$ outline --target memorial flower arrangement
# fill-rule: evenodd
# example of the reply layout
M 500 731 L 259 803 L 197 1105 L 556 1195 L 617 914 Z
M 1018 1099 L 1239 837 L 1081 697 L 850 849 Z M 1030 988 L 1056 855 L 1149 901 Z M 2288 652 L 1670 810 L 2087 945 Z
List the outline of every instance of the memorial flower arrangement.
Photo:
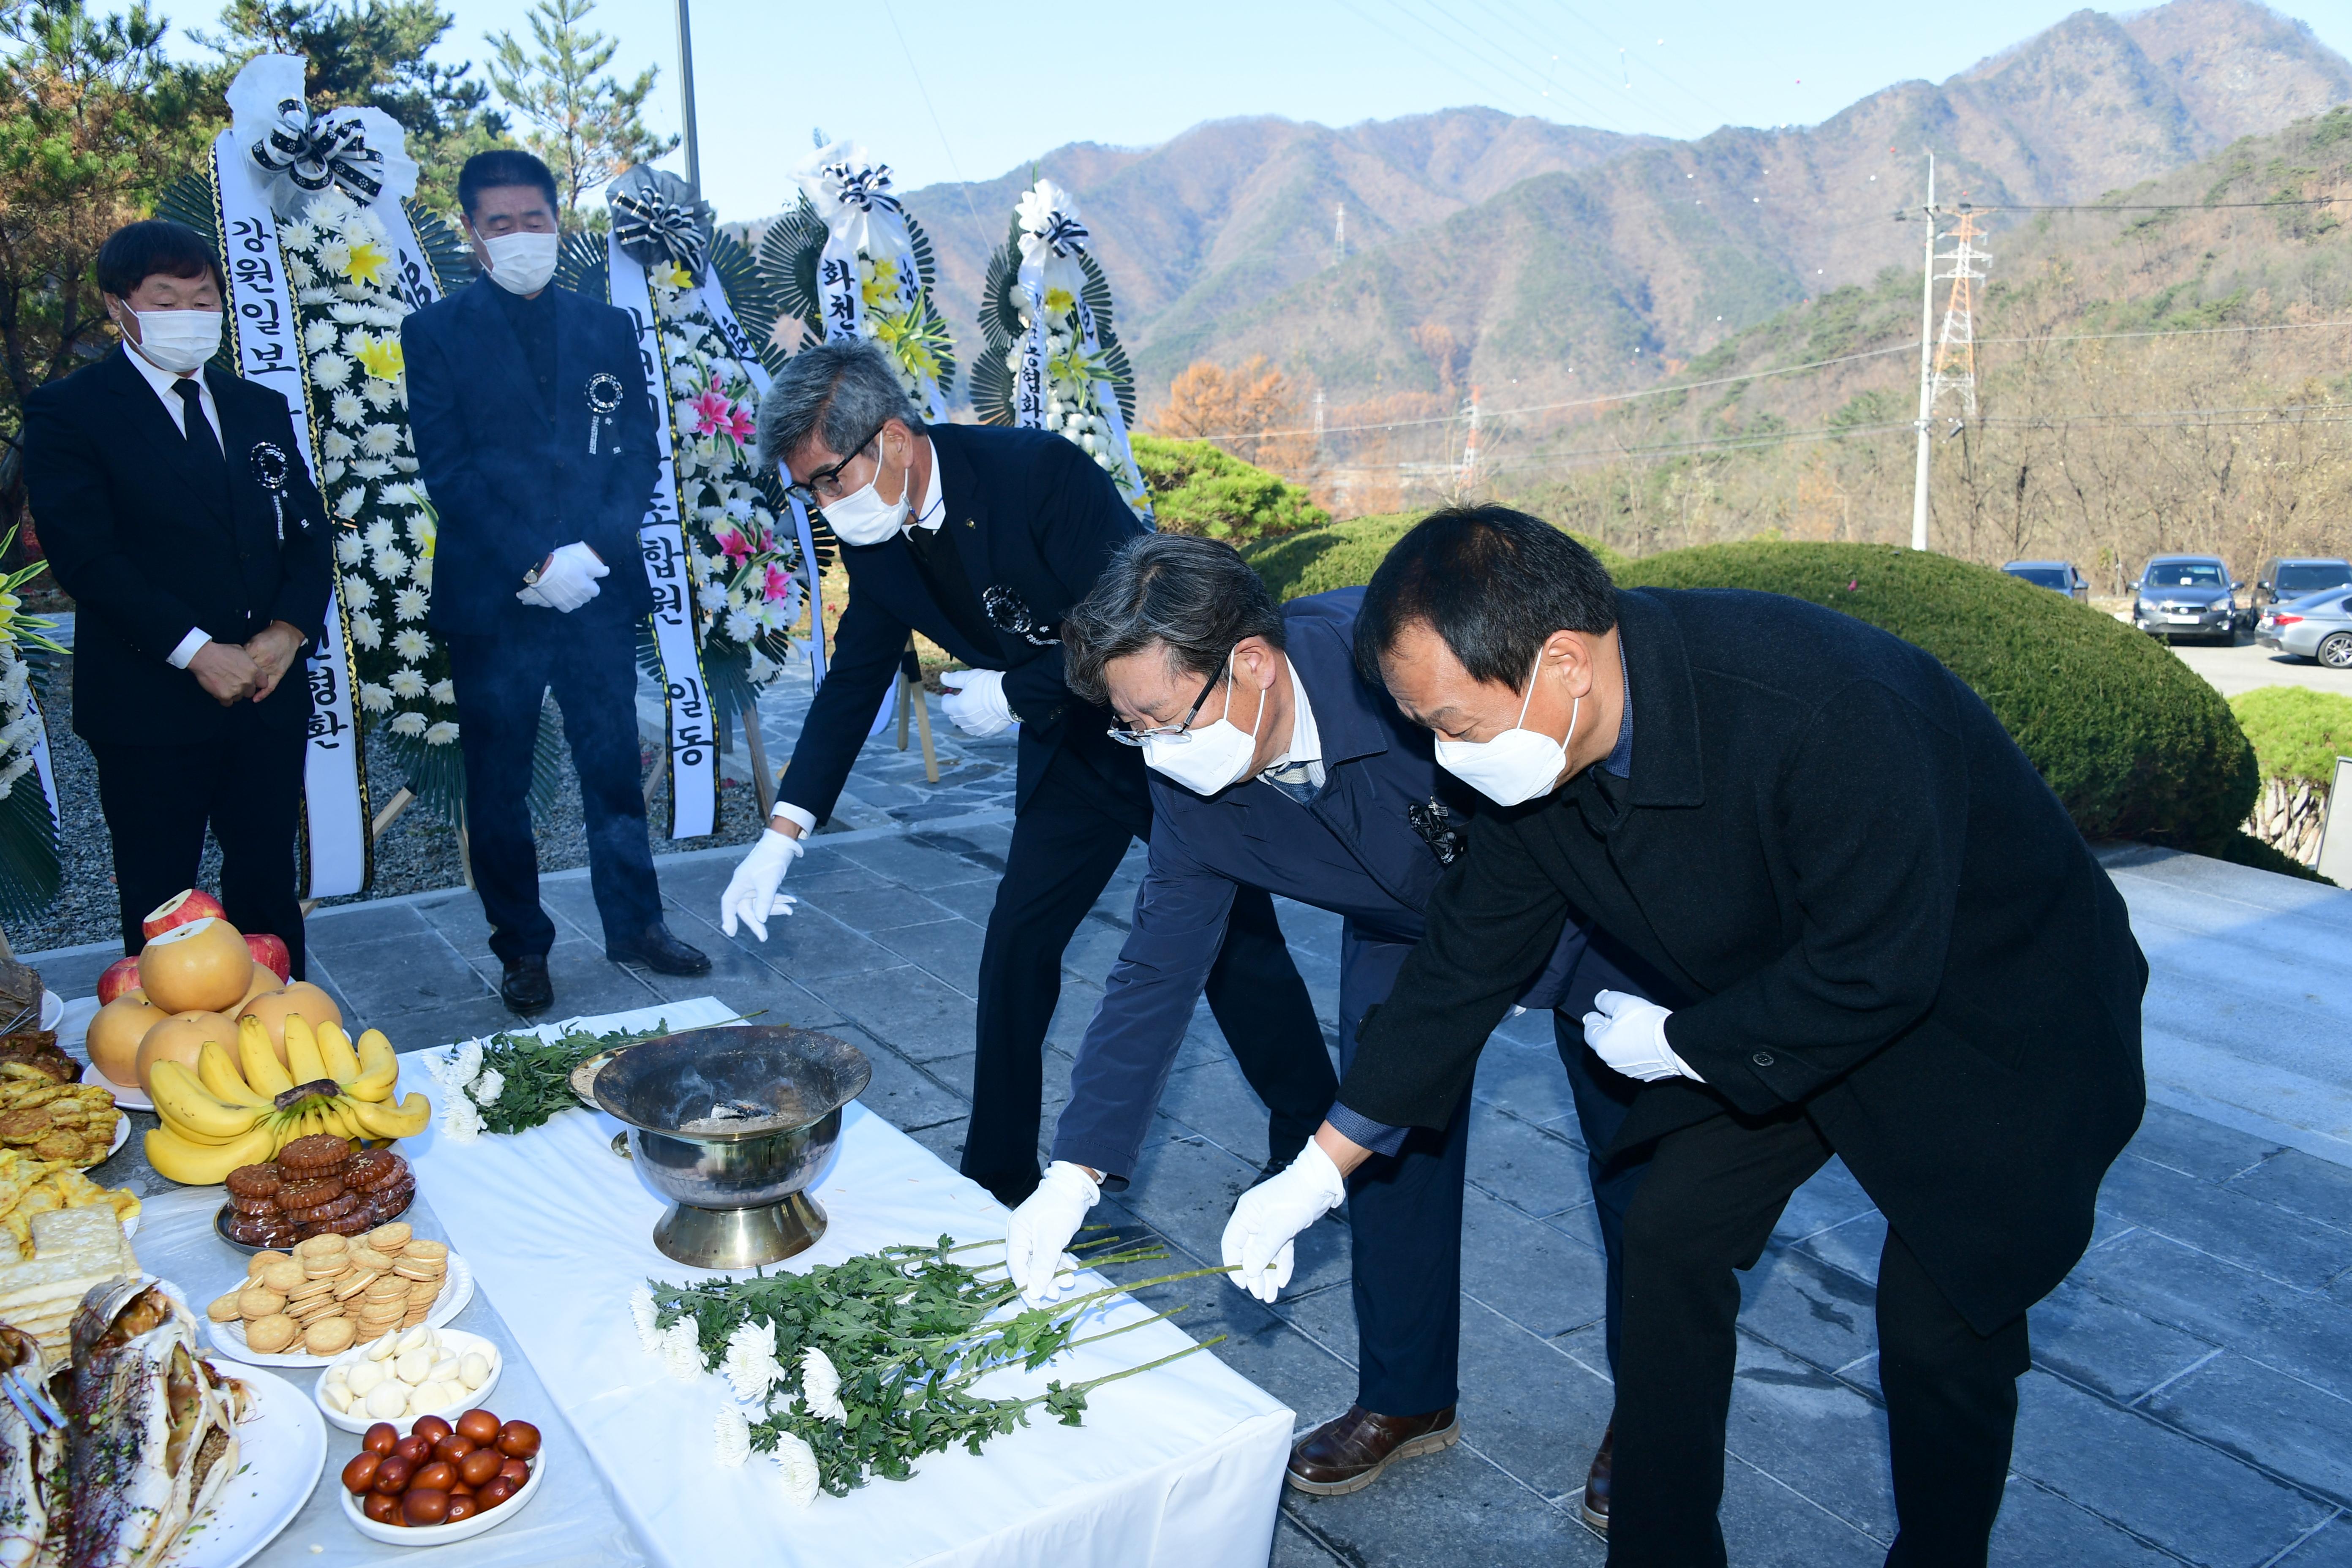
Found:
M 1081 1338 L 1077 1331 L 1095 1308 L 1123 1292 L 1224 1271 L 1205 1268 L 1097 1291 L 1047 1307 L 999 1314 L 1019 1299 L 997 1266 L 975 1268 L 950 1260 L 953 1254 L 1002 1244 L 1001 1240 L 956 1245 L 943 1235 L 934 1246 L 893 1246 L 812 1270 L 677 1285 L 652 1282 L 634 1291 L 629 1304 L 641 1347 L 683 1382 L 718 1373 L 733 1396 L 714 1415 L 714 1450 L 719 1465 L 738 1468 L 757 1452 L 771 1459 L 780 1492 L 796 1506 L 808 1506 L 821 1491 L 842 1497 L 876 1477 L 906 1480 L 919 1459 L 960 1443 L 976 1455 L 987 1441 L 1026 1424 L 1030 1409 L 1039 1406 L 1066 1425 L 1081 1426 L 1091 1391 L 1206 1348 L 1214 1339 L 1139 1366 L 1023 1398 L 988 1398 L 971 1386 L 989 1373 L 1013 1368 L 1039 1370 L 1066 1350 L 1104 1340 L 1171 1315 L 1165 1313 Z M 1143 1247 L 1094 1258 L 1097 1266 L 1158 1260 L 1166 1253 Z
M 28 919 L 57 895 L 61 880 L 57 815 L 40 779 L 26 780 L 34 772 L 46 728 L 31 682 L 33 667 L 25 656 L 30 649 L 60 655 L 67 651 L 47 636 L 55 623 L 25 612 L 20 589 L 47 568 L 47 561 L 37 561 L 0 577 L 0 914 Z M 16 529 L 0 537 L 0 556 L 16 542 Z

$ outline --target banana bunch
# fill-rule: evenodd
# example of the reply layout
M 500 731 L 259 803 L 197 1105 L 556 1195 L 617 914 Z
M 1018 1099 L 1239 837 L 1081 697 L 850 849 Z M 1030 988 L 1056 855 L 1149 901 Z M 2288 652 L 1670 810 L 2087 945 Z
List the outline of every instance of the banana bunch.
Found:
M 172 1060 L 154 1063 L 149 1086 L 163 1126 L 145 1134 L 144 1151 L 154 1170 L 174 1181 L 192 1185 L 218 1184 L 234 1168 L 268 1160 L 294 1139 L 320 1132 L 355 1141 L 388 1142 L 424 1131 L 433 1109 L 424 1094 L 412 1092 L 396 1105 L 389 1100 L 398 1075 L 397 1058 L 381 1030 L 366 1029 L 354 1045 L 332 1021 L 314 1030 L 299 1014 L 285 1018 L 286 1062 L 281 1064 L 263 1024 L 250 1016 L 239 1019 L 236 1059 L 215 1040 L 202 1045 L 195 1071 Z

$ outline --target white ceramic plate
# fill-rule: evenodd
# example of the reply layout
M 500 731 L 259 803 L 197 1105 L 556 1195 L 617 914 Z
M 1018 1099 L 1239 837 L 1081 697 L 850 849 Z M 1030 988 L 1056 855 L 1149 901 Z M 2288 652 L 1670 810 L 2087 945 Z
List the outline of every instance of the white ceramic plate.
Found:
M 79 1079 L 83 1083 L 104 1088 L 112 1094 L 118 1109 L 128 1110 L 151 1110 L 154 1109 L 153 1102 L 143 1089 L 136 1085 L 128 1086 L 118 1084 L 103 1074 L 93 1063 L 85 1068 Z
M 446 1406 L 390 1418 L 394 1426 L 407 1428 L 426 1415 L 437 1415 L 454 1424 L 457 1415 L 485 1403 L 495 1388 L 502 1370 L 502 1357 L 497 1345 L 486 1338 L 464 1331 L 438 1330 L 441 1349 L 458 1357 L 476 1351 L 488 1357 L 491 1372 L 479 1388 L 466 1393 L 459 1401 Z M 351 1413 L 339 1413 L 324 1401 L 323 1390 L 334 1366 L 350 1366 L 363 1359 L 366 1347 L 359 1346 L 334 1358 L 314 1384 L 313 1397 L 325 1419 L 339 1429 L 354 1434 L 364 1433 L 381 1418 L 365 1415 L 356 1405 Z
M 248 1364 L 312 1370 L 322 1369 L 337 1357 L 289 1352 L 268 1353 L 253 1351 L 247 1343 L 242 1321 L 224 1324 L 211 1321 L 199 1307 L 196 1314 L 205 1321 L 215 1346 L 224 1354 Z M 443 1290 L 424 1322 L 437 1330 L 454 1319 L 470 1300 L 475 1289 L 471 1269 L 454 1250 L 449 1256 Z
M 346 1520 L 363 1534 L 375 1541 L 394 1545 L 424 1547 L 444 1545 L 467 1540 L 496 1527 L 521 1510 L 535 1494 L 544 1473 L 544 1453 L 530 1461 L 530 1476 L 525 1485 L 504 1503 L 452 1526 L 404 1527 L 382 1524 L 366 1519 L 359 1499 L 337 1485 Z
M 39 1028 L 43 1030 L 56 1031 L 65 1010 L 65 1000 L 56 993 L 45 990 L 40 1000 Z
M 251 1414 L 236 1428 L 241 1451 L 239 1468 L 217 1495 L 211 1509 L 184 1537 L 172 1556 L 173 1568 L 236 1568 L 260 1552 L 299 1514 L 318 1483 L 326 1460 L 327 1440 L 319 1411 L 298 1386 L 268 1372 L 225 1367 L 219 1370 L 247 1384 L 253 1395 Z
M 116 1124 L 108 1152 L 108 1159 L 123 1148 L 130 1137 L 131 1125 L 129 1116 L 121 1112 L 118 1108 Z

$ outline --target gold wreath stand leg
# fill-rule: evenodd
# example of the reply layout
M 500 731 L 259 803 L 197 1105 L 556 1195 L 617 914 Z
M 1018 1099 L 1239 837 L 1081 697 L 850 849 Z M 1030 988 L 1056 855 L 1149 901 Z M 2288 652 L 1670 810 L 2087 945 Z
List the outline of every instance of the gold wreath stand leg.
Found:
M 919 731 L 928 782 L 938 784 L 940 776 L 919 661 L 911 632 L 903 653 L 898 678 L 898 749 L 903 752 L 908 747 L 909 709 Z

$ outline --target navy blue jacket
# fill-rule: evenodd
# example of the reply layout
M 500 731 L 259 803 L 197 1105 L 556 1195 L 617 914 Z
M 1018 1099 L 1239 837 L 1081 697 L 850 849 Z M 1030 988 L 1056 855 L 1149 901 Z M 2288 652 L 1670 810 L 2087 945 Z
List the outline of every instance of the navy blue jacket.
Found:
M 780 799 L 827 819 L 913 631 L 920 632 L 971 668 L 1005 671 L 1004 695 L 1020 725 L 1015 809 L 1024 805 L 1056 750 L 1071 746 L 1113 788 L 1142 797 L 1140 757 L 1106 737 L 1113 720 L 1107 709 L 1081 702 L 1065 686 L 1062 647 L 997 631 L 986 647 L 974 646 L 935 602 L 900 536 L 878 543 L 840 549 L 851 586 L 825 681 L 813 701 L 780 789 Z M 1116 549 L 1148 530 L 1120 498 L 1110 477 L 1079 447 L 1058 435 L 1021 428 L 940 424 L 928 427 L 948 531 L 975 595 L 1000 585 L 1017 595 L 1048 638 L 1066 611 L 1087 594 Z
M 1423 929 L 1423 911 L 1448 870 L 1406 816 L 1409 807 L 1440 800 L 1458 825 L 1475 811 L 1480 797 L 1434 763 L 1432 735 L 1403 720 L 1388 696 L 1364 686 L 1354 671 L 1351 639 L 1363 589 L 1350 588 L 1294 601 L 1285 607 L 1286 656 L 1308 696 L 1327 779 L 1313 801 L 1303 805 L 1255 778 L 1205 798 L 1152 772 L 1153 826 L 1147 874 L 1137 896 L 1131 933 L 1105 984 L 1106 994 L 1080 1047 L 1053 1156 L 1105 1172 L 1115 1187 L 1132 1171 L 1203 984 L 1219 951 L 1236 887 L 1253 886 L 1344 916 L 1339 1027 L 1342 1072 L 1353 1058 L 1355 1028 L 1367 1010 L 1382 1001 Z M 1570 921 L 1519 997 L 1531 1009 L 1574 1004 L 1601 986 L 1643 994 L 1586 944 L 1583 933 Z
M 517 603 L 525 575 L 557 547 L 584 540 L 610 568 L 596 599 L 570 615 L 575 620 L 618 623 L 648 615 L 654 605 L 638 540 L 660 471 L 655 428 L 636 334 L 627 312 L 551 285 L 557 319 L 553 408 L 542 397 L 513 327 L 485 277 L 465 290 L 410 314 L 402 329 L 414 446 L 438 523 L 428 623 L 436 631 L 488 635 L 511 614 L 550 615 Z M 618 379 L 623 400 L 590 453 L 589 382 L 601 373 Z

